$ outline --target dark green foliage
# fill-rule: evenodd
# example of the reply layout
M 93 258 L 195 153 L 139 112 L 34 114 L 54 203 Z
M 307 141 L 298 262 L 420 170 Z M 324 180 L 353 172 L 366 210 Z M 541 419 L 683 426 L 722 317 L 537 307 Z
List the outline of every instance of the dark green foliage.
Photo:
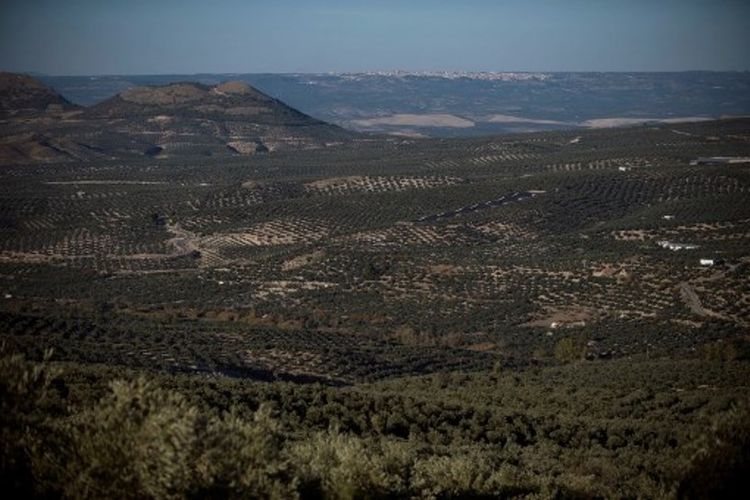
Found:
M 151 377 L 78 365 L 57 366 L 29 363 L 18 355 L 1 358 L 3 425 L 2 477 L 5 490 L 30 497 L 63 495 L 84 498 L 241 498 L 373 498 L 396 497 L 443 498 L 467 497 L 666 497 L 702 498 L 728 494 L 746 486 L 748 437 L 747 414 L 736 402 L 749 400 L 747 391 L 736 384 L 748 376 L 748 365 L 732 362 L 719 365 L 674 362 L 586 363 L 518 373 L 451 374 L 442 389 L 428 378 L 405 379 L 353 389 L 243 382 L 193 376 Z M 653 373 L 670 373 L 664 380 L 654 380 Z M 709 433 L 704 430 L 711 421 L 717 423 Z M 706 394 L 706 383 L 716 387 Z
M 717 423 L 712 428 L 703 438 L 703 442 L 688 470 L 678 486 L 677 493 L 678 498 L 691 499 L 716 498 L 731 499 L 745 498 L 750 490 L 750 412 L 746 407 L 734 410 Z
M 54 392 L 51 387 L 56 372 L 46 361 L 51 356 L 49 352 L 45 354 L 45 362 L 37 364 L 32 364 L 25 361 L 23 355 L 15 354 L 10 356 L 4 344 L 0 348 L 0 487 L 3 492 L 15 494 L 21 497 L 40 493 L 34 490 L 35 477 L 34 470 L 38 465 L 37 460 L 54 452 L 55 438 L 48 439 L 44 434 L 49 432 L 48 419 L 58 417 L 54 403 Z
M 585 344 L 579 339 L 567 337 L 560 340 L 555 344 L 554 355 L 557 360 L 565 363 L 579 361 L 585 358 Z

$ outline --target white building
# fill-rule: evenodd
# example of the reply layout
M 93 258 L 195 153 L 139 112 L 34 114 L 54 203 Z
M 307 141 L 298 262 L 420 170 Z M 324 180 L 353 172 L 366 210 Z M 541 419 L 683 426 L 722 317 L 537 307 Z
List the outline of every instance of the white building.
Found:
M 698 245 L 684 243 L 672 242 L 665 240 L 661 240 L 656 243 L 663 248 L 669 249 L 673 251 L 695 249 L 699 247 Z

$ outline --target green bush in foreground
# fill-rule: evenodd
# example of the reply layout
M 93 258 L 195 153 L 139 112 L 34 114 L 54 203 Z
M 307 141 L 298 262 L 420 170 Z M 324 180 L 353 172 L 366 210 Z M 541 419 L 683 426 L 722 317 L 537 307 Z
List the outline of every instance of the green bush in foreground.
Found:
M 23 495 L 31 495 L 35 478 L 33 473 L 34 459 L 49 453 L 44 447 L 44 435 L 50 431 L 46 428 L 51 402 L 50 385 L 57 372 L 49 367 L 50 352 L 46 353 L 42 363 L 34 364 L 26 362 L 22 355 L 5 355 L 5 346 L 0 348 L 0 416 L 0 466 L 2 473 L 0 480 L 0 491 L 13 491 Z
M 143 378 L 133 382 L 114 381 L 111 385 L 111 393 L 96 406 L 73 416 L 67 423 L 64 430 L 71 438 L 70 456 L 65 469 L 65 494 L 70 497 L 101 498 L 116 496 L 126 492 L 138 497 L 170 498 L 182 495 L 191 476 L 192 451 L 196 445 L 197 411 L 187 404 L 183 397 L 151 386 Z
M 493 445 L 455 444 L 433 445 L 412 436 L 407 440 L 378 435 L 360 436 L 332 429 L 314 432 L 283 431 L 267 405 L 241 417 L 239 409 L 221 413 L 199 409 L 179 393 L 161 387 L 151 380 L 114 381 L 99 402 L 78 407 L 58 395 L 57 372 L 46 362 L 33 365 L 19 356 L 0 357 L 0 395 L 2 451 L 0 476 L 4 492 L 13 497 L 121 498 L 323 498 L 340 499 L 397 497 L 438 498 L 489 497 L 582 498 L 612 496 L 727 498 L 746 487 L 750 430 L 746 411 L 735 410 L 727 419 L 696 442 L 694 458 L 681 469 L 681 477 L 630 476 L 626 490 L 617 481 L 620 472 L 609 469 L 624 460 L 639 461 L 638 452 L 618 455 L 612 460 L 595 445 L 560 447 L 549 440 L 535 446 L 516 443 Z M 527 432 L 543 432 L 539 426 Z
M 200 438 L 195 449 L 193 468 L 196 476 L 195 494 L 199 497 L 248 497 L 290 498 L 296 496 L 296 487 L 298 483 L 289 461 L 281 454 L 284 444 L 276 421 L 272 418 L 267 408 L 262 407 L 254 415 L 251 421 L 242 419 L 233 411 L 220 418 L 210 418 L 199 431 Z
M 339 499 L 384 497 L 388 495 L 404 495 L 408 490 L 408 472 L 415 458 L 413 450 L 405 443 L 384 440 L 376 443 L 367 443 L 361 439 L 334 431 L 323 433 L 317 433 L 309 439 L 294 445 L 291 451 L 306 491 L 316 497 L 318 493 L 327 498 Z
M 718 423 L 702 439 L 702 445 L 685 474 L 678 487 L 678 497 L 688 499 L 717 498 L 747 498 L 750 479 L 750 413 L 735 410 Z
M 129 496 L 136 498 L 181 498 L 191 494 L 201 497 L 223 497 L 242 496 L 277 498 L 288 498 L 295 495 L 296 480 L 290 472 L 289 462 L 281 455 L 282 443 L 275 423 L 264 409 L 259 410 L 252 420 L 242 420 L 233 411 L 222 416 L 202 415 L 180 395 L 153 386 L 142 378 L 132 382 L 115 381 L 111 385 L 111 393 L 96 406 L 73 416 L 65 428 L 71 439 L 71 450 L 65 473 L 64 494 L 69 497 L 106 498 Z

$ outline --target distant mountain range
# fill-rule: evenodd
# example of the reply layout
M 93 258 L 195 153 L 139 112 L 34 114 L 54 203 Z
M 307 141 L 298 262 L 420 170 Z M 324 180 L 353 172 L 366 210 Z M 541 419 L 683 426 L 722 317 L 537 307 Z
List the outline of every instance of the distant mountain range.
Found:
M 42 77 L 43 81 L 56 89 L 69 100 L 81 104 L 94 104 L 133 86 L 158 85 L 188 80 L 213 85 L 228 80 L 243 81 L 305 113 L 321 120 L 359 131 L 446 137 L 560 129 L 565 128 L 618 126 L 665 120 L 675 121 L 750 115 L 750 72 L 612 73 L 547 73 L 435 71 L 428 72 L 378 71 L 374 72 L 330 74 L 214 74 L 69 77 Z
M 243 155 L 290 149 L 304 149 L 325 147 L 353 137 L 353 133 L 310 117 L 253 88 L 245 82 L 229 81 L 214 85 L 186 82 L 162 85 L 132 87 L 90 107 L 73 104 L 34 78 L 4 72 L 0 76 L 0 163 L 47 162 L 115 157 L 144 156 L 159 157 L 181 155 Z
M 750 115 L 750 73 L 528 73 L 390 72 L 323 74 L 169 75 L 74 77 L 31 76 L 0 73 L 0 163 L 81 160 L 130 156 L 237 155 L 332 146 L 357 136 L 357 132 L 384 133 L 411 137 L 432 136 L 446 137 L 579 128 L 595 128 L 703 120 L 722 117 Z

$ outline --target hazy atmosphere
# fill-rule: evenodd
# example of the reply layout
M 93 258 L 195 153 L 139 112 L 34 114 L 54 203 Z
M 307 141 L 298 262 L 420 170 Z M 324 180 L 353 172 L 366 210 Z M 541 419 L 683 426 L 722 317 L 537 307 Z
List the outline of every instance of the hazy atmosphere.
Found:
M 280 0 L 271 2 L 230 0 L 221 2 L 120 0 L 5 0 L 0 11 L 0 66 L 8 70 L 64 75 L 89 74 L 123 74 L 365 71 L 382 69 L 520 71 L 635 71 L 750 70 L 750 57 L 746 48 L 750 26 L 750 3 L 740 0 L 490 0 L 444 1 Z

